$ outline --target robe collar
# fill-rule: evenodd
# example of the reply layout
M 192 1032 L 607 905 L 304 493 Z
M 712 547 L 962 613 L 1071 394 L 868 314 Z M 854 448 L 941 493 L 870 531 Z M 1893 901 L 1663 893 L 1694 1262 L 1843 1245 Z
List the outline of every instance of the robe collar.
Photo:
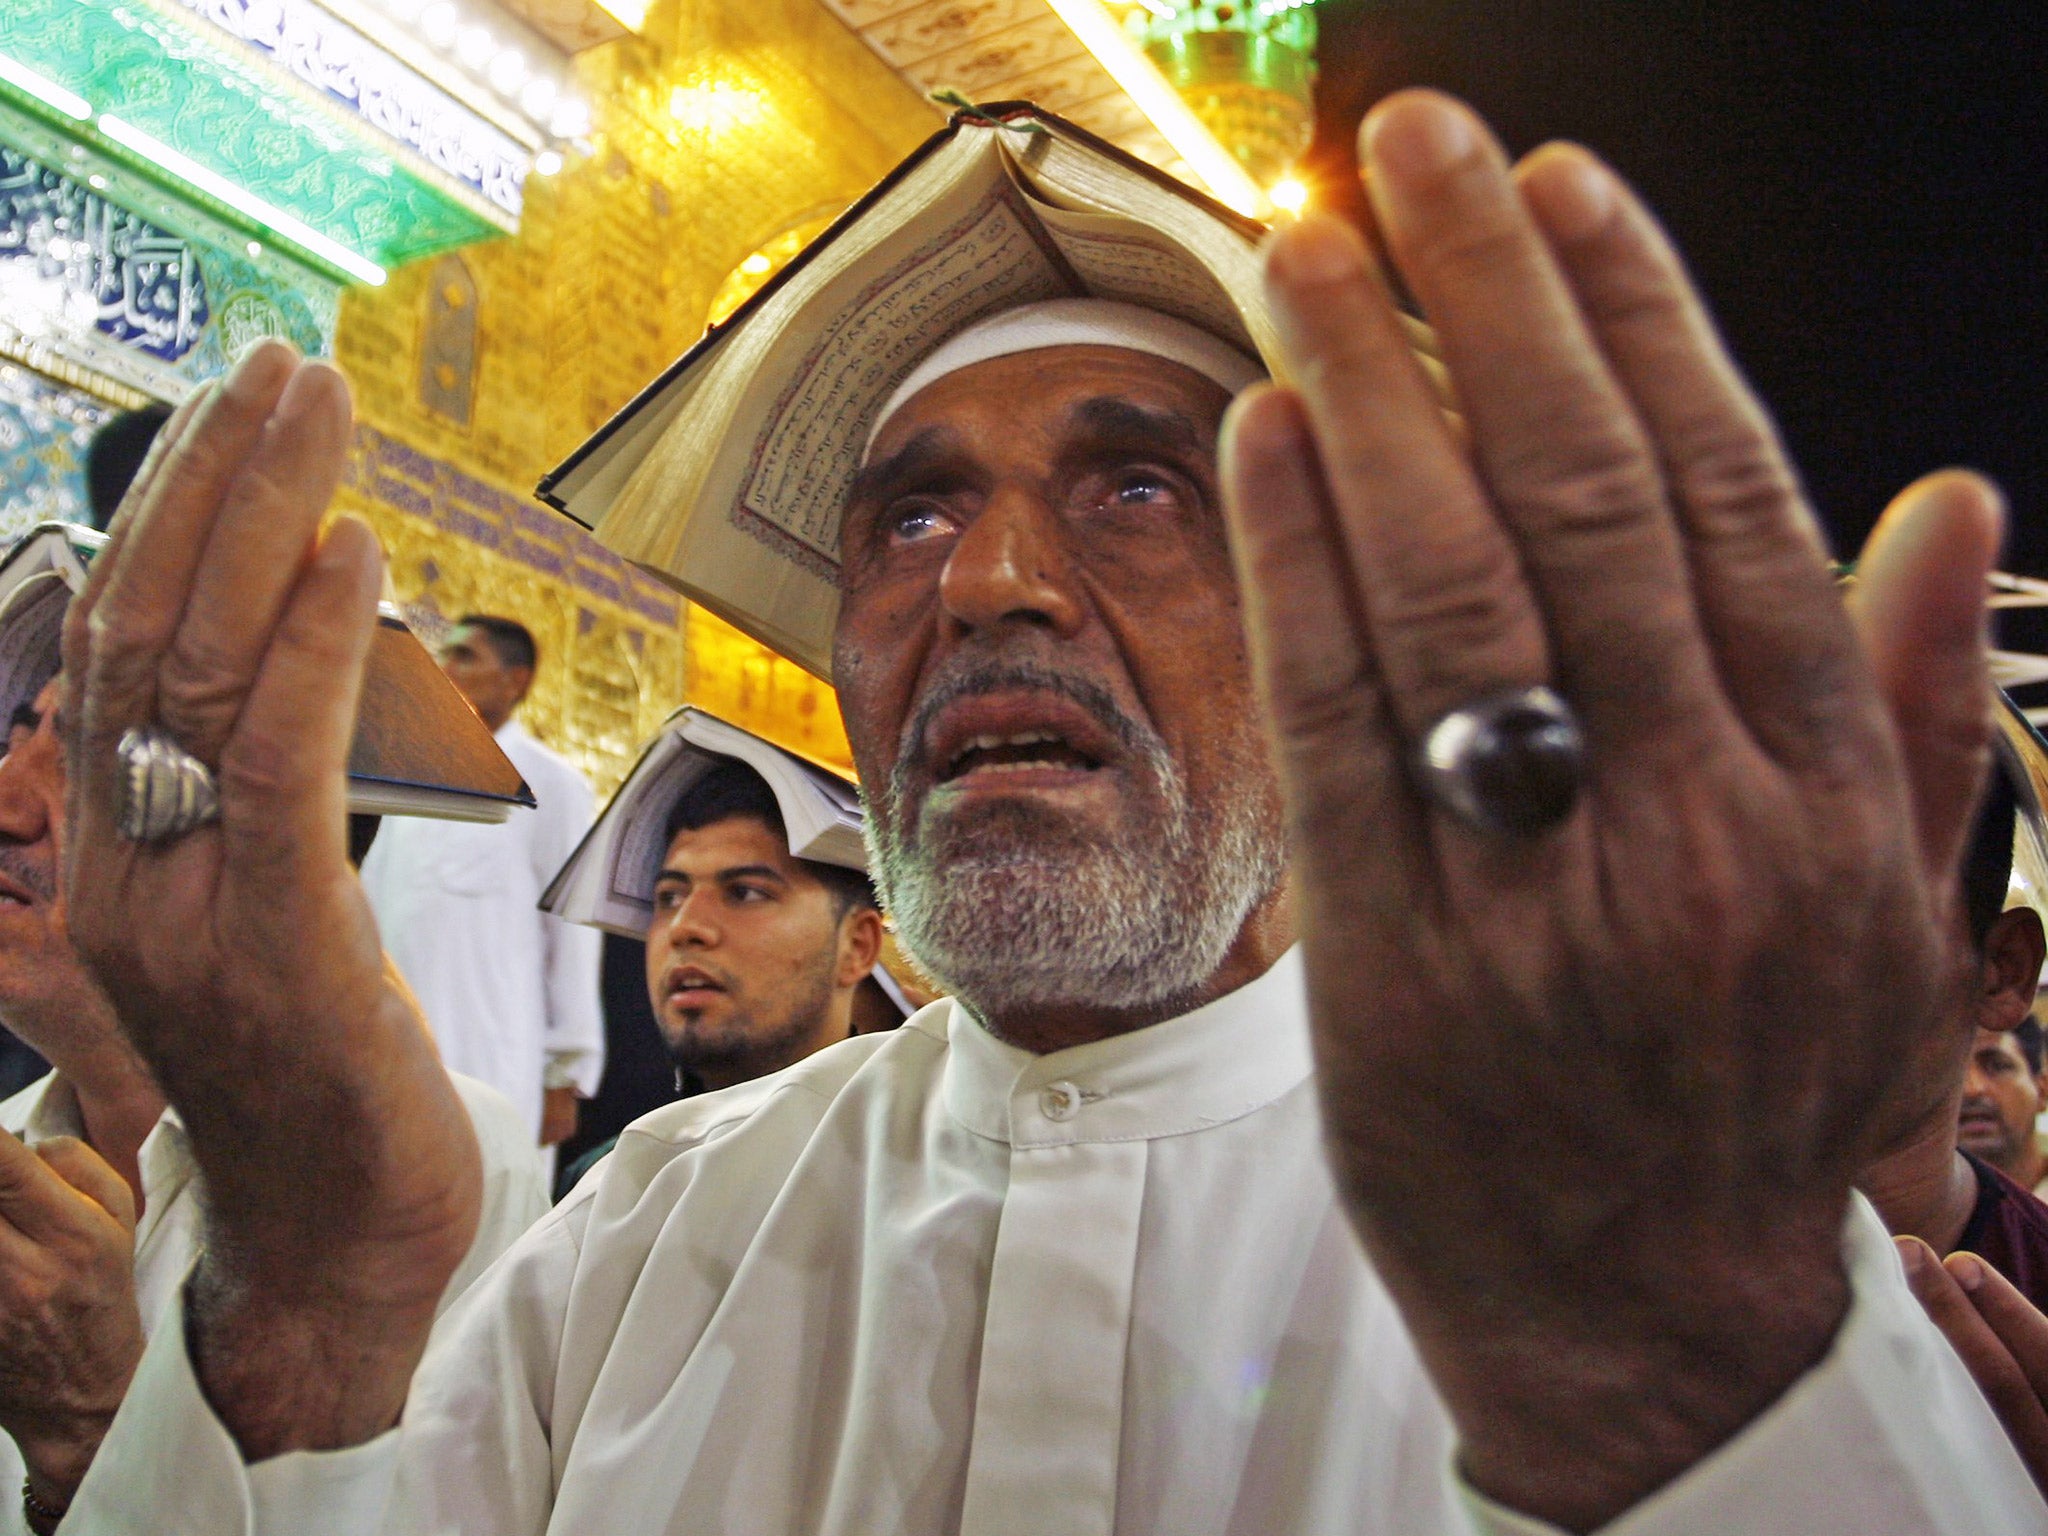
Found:
M 955 1000 L 944 1003 L 949 1050 L 945 1074 L 945 1101 L 954 1119 L 978 1135 L 1022 1148 L 1143 1140 L 1193 1133 L 1228 1123 L 1265 1107 L 1308 1080 L 1312 1065 L 1301 955 L 1296 945 L 1255 981 L 1188 1014 L 1136 1031 L 1045 1055 L 1035 1055 L 996 1039 Z

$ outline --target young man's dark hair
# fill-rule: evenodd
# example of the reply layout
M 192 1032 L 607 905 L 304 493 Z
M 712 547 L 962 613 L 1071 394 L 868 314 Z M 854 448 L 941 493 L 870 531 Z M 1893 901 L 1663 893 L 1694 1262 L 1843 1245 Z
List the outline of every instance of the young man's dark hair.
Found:
M 89 521 L 93 527 L 104 532 L 134 479 L 155 437 L 172 413 L 170 407 L 156 402 L 118 414 L 99 426 L 86 449 L 84 471 L 89 505 Z
M 537 670 L 538 647 L 530 631 L 517 621 L 499 616 L 473 613 L 462 616 L 455 626 L 472 628 L 486 635 L 502 663 L 509 668 L 521 668 L 531 671 Z
M 777 837 L 787 838 L 786 824 L 772 789 L 757 771 L 744 762 L 730 758 L 717 764 L 694 782 L 672 808 L 664 828 L 663 847 L 671 845 L 679 832 L 697 830 L 734 817 L 750 817 L 765 823 Z M 828 862 L 798 859 L 799 863 L 832 893 L 839 916 L 860 907 L 878 908 L 879 904 L 871 882 L 864 872 Z

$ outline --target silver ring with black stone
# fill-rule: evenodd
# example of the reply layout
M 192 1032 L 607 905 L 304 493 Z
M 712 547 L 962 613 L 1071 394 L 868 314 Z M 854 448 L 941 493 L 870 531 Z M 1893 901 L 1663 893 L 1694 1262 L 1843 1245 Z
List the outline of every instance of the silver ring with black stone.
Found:
M 1496 837 L 1532 839 L 1568 819 L 1581 796 L 1585 771 L 1585 742 L 1579 723 L 1567 702 L 1549 687 L 1537 686 L 1505 690 L 1448 712 L 1426 732 L 1416 753 L 1417 773 L 1424 792 L 1436 804 L 1474 831 Z
M 119 761 L 117 827 L 123 837 L 136 842 L 157 843 L 174 839 L 219 818 L 219 801 L 213 773 L 207 766 L 161 731 L 139 727 L 126 731 L 115 748 Z

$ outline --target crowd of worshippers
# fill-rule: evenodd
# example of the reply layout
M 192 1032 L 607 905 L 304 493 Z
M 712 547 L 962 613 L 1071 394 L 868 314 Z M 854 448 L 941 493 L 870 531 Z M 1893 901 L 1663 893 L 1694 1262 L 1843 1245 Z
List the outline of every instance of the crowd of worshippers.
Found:
M 1181 316 L 1127 301 L 1017 296 L 872 378 L 844 483 L 833 673 L 866 797 L 866 868 L 797 856 L 787 800 L 748 761 L 710 760 L 646 812 L 627 898 L 651 914 L 635 937 L 544 912 L 593 822 L 588 787 L 514 719 L 543 657 L 515 620 L 471 614 L 443 637 L 439 659 L 534 799 L 497 826 L 387 814 L 364 852 L 335 823 L 378 563 L 361 524 L 323 521 L 349 419 L 338 374 L 266 344 L 165 422 L 107 542 L 71 533 L 62 645 L 0 586 L 0 1020 L 51 1068 L 0 1108 L 0 1416 L 23 1529 L 44 1533 L 1064 1533 L 2048 1532 L 2048 1209 L 2039 1202 L 2048 747 L 1987 679 L 1980 608 L 1998 512 L 1980 482 L 1937 476 L 1900 497 L 1845 594 L 1827 571 L 1791 473 L 1649 217 L 1590 155 L 1552 146 L 1511 171 L 1483 124 L 1446 99 L 1412 92 L 1378 108 L 1360 139 L 1385 249 L 1437 331 L 1464 421 L 1449 425 L 1357 233 L 1313 216 L 1272 241 L 1254 357 Z M 605 1055 L 660 1063 L 627 1128 L 593 1121 Z M 829 330 L 890 296 L 837 290 L 783 323 Z M 1597 517 L 1555 502 L 1590 458 L 1608 454 Z M 288 769 L 235 771 L 282 738 Z

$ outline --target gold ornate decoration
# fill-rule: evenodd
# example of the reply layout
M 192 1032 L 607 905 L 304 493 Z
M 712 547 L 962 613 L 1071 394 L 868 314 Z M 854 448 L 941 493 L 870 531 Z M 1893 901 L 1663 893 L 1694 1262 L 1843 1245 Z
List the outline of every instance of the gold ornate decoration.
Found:
M 1198 117 L 1262 187 L 1282 178 L 1308 146 L 1313 133 L 1316 25 L 1312 0 L 1148 0 L 1123 6 L 1126 29 L 1141 39 L 1145 50 Z
M 359 435 L 339 504 L 370 519 L 391 556 L 393 585 L 411 620 L 429 630 L 470 610 L 506 612 L 532 627 L 544 656 L 523 720 L 608 792 L 663 716 L 687 699 L 824 762 L 850 766 L 831 691 L 619 561 L 529 496 L 535 481 L 697 338 L 723 283 L 754 254 L 767 252 L 771 268 L 933 130 L 938 114 L 815 0 L 656 0 L 643 33 L 577 56 L 577 87 L 594 107 L 593 154 L 528 183 L 520 234 L 465 249 L 462 260 L 474 284 L 475 343 L 466 424 L 422 399 L 435 262 L 395 267 L 385 288 L 345 294 L 334 349 L 355 390 Z M 715 101 L 676 92 L 728 88 L 729 121 L 713 121 Z
M 830 224 L 841 208 L 806 215 L 750 253 L 728 274 L 711 301 L 706 321 L 707 326 L 716 325 L 728 318 Z

